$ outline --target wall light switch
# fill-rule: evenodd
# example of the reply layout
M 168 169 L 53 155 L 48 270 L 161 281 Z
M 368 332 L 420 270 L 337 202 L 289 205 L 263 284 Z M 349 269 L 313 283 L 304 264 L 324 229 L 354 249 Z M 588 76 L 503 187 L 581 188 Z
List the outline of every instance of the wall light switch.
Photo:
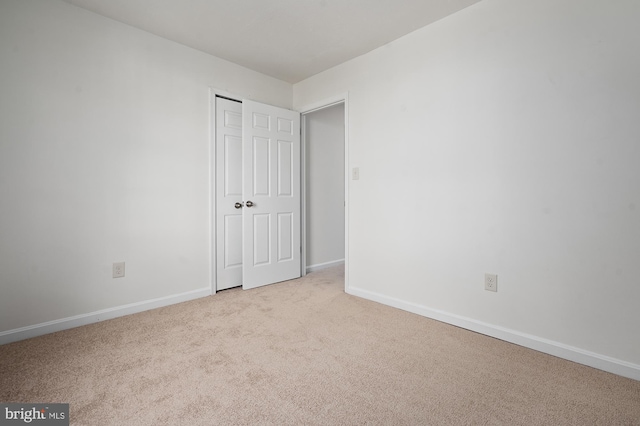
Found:
M 352 170 L 352 180 L 359 180 L 360 178 L 360 176 L 359 167 L 354 167 Z

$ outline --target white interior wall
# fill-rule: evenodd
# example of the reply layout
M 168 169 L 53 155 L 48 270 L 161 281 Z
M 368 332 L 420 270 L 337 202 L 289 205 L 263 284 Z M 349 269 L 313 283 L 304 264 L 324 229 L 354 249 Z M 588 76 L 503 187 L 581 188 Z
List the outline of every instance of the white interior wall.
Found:
M 293 86 L 56 0 L 3 0 L 0 4 L 0 230 L 0 333 L 98 311 L 102 319 L 109 310 L 160 298 L 206 294 L 210 290 L 211 234 L 209 138 L 210 120 L 209 86 L 269 104 L 291 108 Z M 115 261 L 126 261 L 126 278 L 113 279 L 111 267 Z
M 345 234 L 344 225 L 345 201 L 344 184 L 344 104 L 338 104 L 305 115 L 306 183 L 306 262 L 308 269 L 344 260 L 344 246 Z
M 513 341 L 535 342 L 625 367 L 623 373 L 640 379 L 640 346 L 638 340 L 640 277 L 640 166 L 640 119 L 640 35 L 640 3 L 634 1 L 556 0 L 526 1 L 486 0 L 367 54 L 294 85 L 294 107 L 310 104 L 337 93 L 349 92 L 349 163 L 360 167 L 360 181 L 349 181 L 349 292 L 511 337 Z M 498 293 L 484 291 L 483 273 L 498 273 Z

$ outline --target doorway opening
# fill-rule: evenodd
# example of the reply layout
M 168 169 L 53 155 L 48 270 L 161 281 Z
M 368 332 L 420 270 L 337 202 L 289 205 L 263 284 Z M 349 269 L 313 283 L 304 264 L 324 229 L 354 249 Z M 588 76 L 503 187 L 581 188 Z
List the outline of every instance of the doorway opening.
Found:
M 304 184 L 304 233 L 306 237 L 304 243 L 304 273 L 344 264 L 345 256 L 345 210 L 346 206 L 345 193 L 345 140 L 344 103 L 338 103 L 306 113 L 302 115 L 304 162 L 303 180 Z
M 348 292 L 349 284 L 349 134 L 349 107 L 348 92 L 300 108 L 301 114 L 303 162 L 302 185 L 303 190 L 302 199 L 302 275 L 323 268 L 341 265 L 344 269 L 344 290 Z M 327 211 L 328 217 L 321 216 Z M 327 182 L 317 180 L 327 178 Z M 327 226 L 325 235 L 323 225 Z

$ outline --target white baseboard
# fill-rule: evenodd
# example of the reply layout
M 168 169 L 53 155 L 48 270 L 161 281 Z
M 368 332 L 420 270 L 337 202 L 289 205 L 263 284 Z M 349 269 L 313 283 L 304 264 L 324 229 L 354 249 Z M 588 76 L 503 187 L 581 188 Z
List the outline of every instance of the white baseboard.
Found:
M 578 363 L 615 374 L 636 380 L 640 380 L 640 365 L 631 363 L 574 347 L 557 342 L 468 318 L 397 299 L 362 289 L 350 287 L 345 291 L 349 294 L 397 308 L 492 337 Z
M 66 318 L 6 331 L 0 333 L 0 345 L 18 341 L 42 335 L 73 328 L 136 313 L 187 301 L 211 295 L 211 289 L 208 287 L 183 293 L 130 304 Z
M 344 264 L 345 260 L 346 259 L 341 259 L 333 261 L 307 266 L 306 269 L 307 273 L 316 271 L 324 269 L 342 264 Z

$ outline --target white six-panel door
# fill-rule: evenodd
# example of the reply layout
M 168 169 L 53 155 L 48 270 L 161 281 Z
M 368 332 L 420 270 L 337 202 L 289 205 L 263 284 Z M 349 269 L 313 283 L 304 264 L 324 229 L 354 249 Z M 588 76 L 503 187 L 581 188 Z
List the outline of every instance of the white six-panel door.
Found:
M 243 236 L 242 225 L 242 208 L 236 208 L 236 203 L 242 203 L 242 103 L 216 97 L 216 104 L 216 266 L 216 291 L 222 290 L 242 285 L 242 252 Z
M 301 268 L 300 235 L 300 118 L 299 113 L 251 101 L 238 102 L 216 97 L 216 108 L 216 291 L 242 285 L 246 289 L 299 277 Z
M 244 200 L 243 215 L 243 288 L 247 289 L 295 278 L 300 277 L 301 241 L 300 212 L 301 207 L 300 188 L 300 115 L 296 112 L 243 99 L 242 108 L 243 130 L 242 136 L 243 148 L 243 196 Z

